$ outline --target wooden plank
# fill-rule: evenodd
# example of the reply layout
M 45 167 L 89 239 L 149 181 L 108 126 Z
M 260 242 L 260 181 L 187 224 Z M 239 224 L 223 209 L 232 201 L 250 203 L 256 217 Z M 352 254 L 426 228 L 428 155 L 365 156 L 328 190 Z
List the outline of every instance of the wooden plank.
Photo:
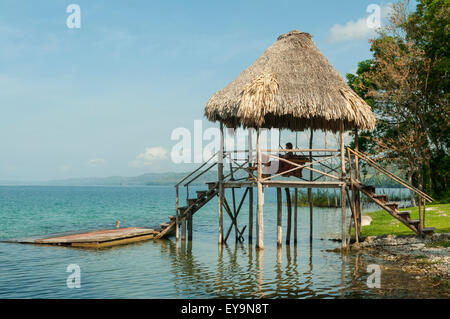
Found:
M 42 239 L 35 240 L 35 243 L 42 244 L 57 244 L 80 243 L 99 243 L 109 241 L 122 239 L 139 236 L 154 234 L 154 230 L 145 228 L 133 227 L 128 228 L 124 228 L 104 230 L 100 230 L 89 232 L 83 233 L 64 236 L 55 237 L 51 237 Z
M 153 239 L 154 235 L 152 234 L 150 235 L 138 236 L 134 237 L 116 240 L 105 242 L 80 243 L 71 243 L 72 248 L 73 247 L 88 248 L 102 248 L 116 246 L 122 245 L 139 242 Z

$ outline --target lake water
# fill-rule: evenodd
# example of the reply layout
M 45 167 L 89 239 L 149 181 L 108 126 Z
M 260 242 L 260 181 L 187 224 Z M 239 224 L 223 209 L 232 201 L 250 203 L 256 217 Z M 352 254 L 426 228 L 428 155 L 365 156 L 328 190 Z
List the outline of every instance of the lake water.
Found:
M 343 254 L 326 251 L 339 247 L 340 243 L 328 240 L 340 236 L 340 209 L 314 209 L 314 241 L 309 242 L 309 208 L 299 208 L 299 245 L 276 249 L 276 193 L 274 189 L 267 189 L 265 199 L 264 223 L 265 227 L 265 251 L 259 252 L 247 242 L 247 231 L 244 244 L 234 244 L 234 231 L 221 251 L 217 247 L 217 202 L 215 198 L 194 216 L 194 238 L 192 242 L 177 245 L 174 237 L 159 241 L 151 241 L 99 250 L 92 250 L 47 246 L 24 245 L 0 242 L 0 298 L 237 298 L 317 298 L 418 297 L 417 292 L 421 290 L 421 296 L 439 297 L 439 292 L 432 290 L 432 284 L 400 271 L 385 269 L 386 262 L 364 254 Z M 121 226 L 155 227 L 168 219 L 168 215 L 174 215 L 175 199 L 175 189 L 171 186 L 123 187 L 60 187 L 17 186 L 13 187 L 0 187 L 0 241 L 19 238 L 93 229 L 113 228 L 116 220 L 121 220 Z M 368 274 L 366 270 L 369 263 L 382 265 L 381 289 L 367 287 Z M 66 269 L 69 264 L 78 264 L 81 271 L 81 288 L 69 289 L 65 283 L 69 274 Z M 248 204 L 244 206 L 239 218 L 239 227 L 244 226 L 248 220 Z M 205 187 L 191 187 L 192 193 Z M 227 231 L 230 219 L 225 218 Z M 284 207 L 283 224 L 286 219 Z M 243 193 L 239 189 L 237 197 Z

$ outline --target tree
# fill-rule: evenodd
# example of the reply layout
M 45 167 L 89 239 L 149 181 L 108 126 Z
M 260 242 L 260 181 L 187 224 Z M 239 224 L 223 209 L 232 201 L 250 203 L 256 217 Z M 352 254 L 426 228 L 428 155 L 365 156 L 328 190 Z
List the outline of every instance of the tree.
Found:
M 449 8 L 449 0 L 420 0 L 416 13 L 408 13 L 408 1 L 400 1 L 394 5 L 388 24 L 378 32 L 378 37 L 370 42 L 373 58 L 359 63 L 357 75 L 347 75 L 349 85 L 372 106 L 378 120 L 375 132 L 363 132 L 364 140 L 363 148 L 370 152 L 379 154 L 379 158 L 388 163 L 394 162 L 405 170 L 409 182 L 427 191 L 433 186 L 434 193 L 447 192 L 448 180 L 448 172 L 438 168 L 448 162 L 449 119 L 448 96 L 448 51 L 443 51 L 440 45 L 448 45 L 448 38 L 440 36 L 449 32 L 448 15 L 444 17 L 445 28 L 439 20 Z M 442 174 L 440 178 L 435 177 L 438 172 Z

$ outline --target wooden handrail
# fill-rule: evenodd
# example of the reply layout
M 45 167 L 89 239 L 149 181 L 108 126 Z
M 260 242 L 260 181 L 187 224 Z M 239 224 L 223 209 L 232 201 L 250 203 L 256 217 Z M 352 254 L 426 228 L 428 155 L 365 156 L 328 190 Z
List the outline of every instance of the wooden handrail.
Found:
M 269 154 L 267 154 L 269 157 L 277 159 L 296 167 L 287 171 L 268 177 L 263 179 L 263 181 L 266 181 L 272 179 L 276 177 L 281 176 L 293 171 L 300 169 L 306 169 L 320 174 L 326 176 L 339 180 L 340 180 L 340 178 L 312 168 L 307 166 L 311 166 L 316 163 L 337 157 L 339 155 L 336 155 L 325 158 L 306 164 L 300 165 L 298 164 L 283 158 Z
M 186 180 L 197 172 L 209 163 L 219 152 L 217 152 L 213 155 L 205 162 L 199 167 L 195 170 L 189 174 L 181 180 L 174 186 L 177 187 L 181 184 Z
M 217 165 L 217 161 L 216 163 L 214 163 L 206 169 L 201 172 L 198 174 L 193 178 L 186 183 L 185 182 L 184 186 L 188 186 L 189 185 L 196 180 L 201 176 L 207 172 L 211 169 L 216 165 Z
M 405 187 L 417 194 L 419 197 L 423 197 L 425 199 L 430 202 L 434 201 L 434 199 L 428 195 L 397 176 L 391 173 L 382 167 L 363 153 L 359 151 L 353 150 L 351 148 L 347 148 L 349 151 L 359 158 L 366 161 L 369 165 L 373 167 L 377 170 L 388 176 L 388 177 Z

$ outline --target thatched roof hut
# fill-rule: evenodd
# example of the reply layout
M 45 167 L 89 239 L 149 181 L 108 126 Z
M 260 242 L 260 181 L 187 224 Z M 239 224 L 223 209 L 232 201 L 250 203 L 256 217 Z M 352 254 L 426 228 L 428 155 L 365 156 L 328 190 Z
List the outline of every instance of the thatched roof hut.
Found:
M 354 128 L 365 129 L 374 129 L 376 119 L 369 105 L 348 87 L 344 80 L 317 48 L 311 38 L 310 34 L 294 30 L 279 37 L 277 41 L 271 46 L 249 67 L 223 89 L 214 94 L 208 102 L 205 108 L 205 115 L 209 120 L 222 122 L 228 127 L 280 128 L 301 131 L 309 128 L 325 130 L 336 132 L 340 130 L 340 121 L 344 120 L 344 129 L 349 130 Z

